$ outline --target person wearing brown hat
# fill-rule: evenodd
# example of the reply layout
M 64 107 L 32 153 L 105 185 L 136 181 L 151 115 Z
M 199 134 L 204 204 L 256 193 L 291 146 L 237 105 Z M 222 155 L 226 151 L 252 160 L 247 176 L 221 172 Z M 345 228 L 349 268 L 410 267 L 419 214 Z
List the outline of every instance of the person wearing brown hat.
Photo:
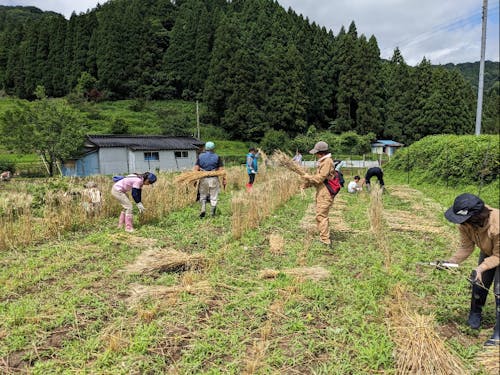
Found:
M 460 236 L 460 246 L 454 255 L 448 261 L 459 264 L 469 257 L 476 246 L 480 249 L 478 265 L 473 272 L 474 278 L 473 282 L 471 302 L 468 324 L 472 329 L 480 329 L 482 317 L 482 309 L 485 304 L 490 286 L 493 282 L 496 308 L 496 322 L 492 336 L 486 341 L 485 346 L 500 345 L 500 239 L 499 210 L 488 206 L 478 197 L 472 194 L 465 193 L 456 197 L 452 206 L 445 212 L 445 216 L 449 221 L 458 225 Z
M 329 247 L 333 246 L 332 245 L 330 237 L 329 218 L 329 210 L 333 203 L 334 199 L 323 182 L 327 179 L 333 178 L 335 171 L 334 164 L 330 153 L 328 143 L 321 141 L 316 143 L 313 149 L 308 152 L 315 155 L 318 161 L 317 169 L 315 175 L 306 174 L 302 176 L 304 181 L 303 188 L 312 187 L 316 187 L 316 221 L 320 236 L 320 241 Z

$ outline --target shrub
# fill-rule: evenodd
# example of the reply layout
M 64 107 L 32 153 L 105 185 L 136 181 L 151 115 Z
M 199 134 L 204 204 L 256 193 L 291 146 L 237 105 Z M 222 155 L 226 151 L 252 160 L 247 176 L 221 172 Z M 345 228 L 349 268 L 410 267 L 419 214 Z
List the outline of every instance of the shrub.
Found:
M 481 180 L 486 183 L 492 182 L 498 178 L 500 169 L 499 157 L 500 149 L 497 135 L 468 136 L 446 135 L 435 135 L 426 137 L 406 148 L 399 151 L 386 166 L 386 170 L 409 171 L 430 182 L 440 180 L 446 180 L 453 183 L 475 183 Z

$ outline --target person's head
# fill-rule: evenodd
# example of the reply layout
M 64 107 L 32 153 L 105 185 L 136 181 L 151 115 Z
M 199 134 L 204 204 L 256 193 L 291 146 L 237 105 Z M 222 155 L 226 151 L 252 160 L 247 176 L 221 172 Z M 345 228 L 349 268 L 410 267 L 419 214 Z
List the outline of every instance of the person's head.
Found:
M 329 147 L 327 143 L 323 141 L 320 141 L 315 144 L 314 148 L 309 151 L 310 154 L 312 154 L 316 155 L 317 158 L 320 158 L 329 153 Z
M 150 172 L 146 172 L 142 175 L 145 186 L 146 185 L 149 185 L 154 183 L 158 180 L 157 179 L 156 175 Z
M 482 226 L 485 220 L 489 217 L 490 211 L 485 205 L 483 201 L 478 197 L 472 194 L 465 193 L 456 197 L 453 204 L 445 213 L 445 217 L 451 222 L 457 224 L 470 224 L 476 226 Z
M 213 151 L 215 147 L 215 143 L 210 141 L 209 141 L 207 142 L 206 142 L 205 146 L 205 150 L 208 151 Z
M 355 177 L 354 175 L 354 181 L 359 182 L 360 180 L 360 176 L 356 175 Z
M 250 147 L 252 148 L 249 148 L 249 153 L 255 154 L 256 153 L 256 149 L 254 147 Z

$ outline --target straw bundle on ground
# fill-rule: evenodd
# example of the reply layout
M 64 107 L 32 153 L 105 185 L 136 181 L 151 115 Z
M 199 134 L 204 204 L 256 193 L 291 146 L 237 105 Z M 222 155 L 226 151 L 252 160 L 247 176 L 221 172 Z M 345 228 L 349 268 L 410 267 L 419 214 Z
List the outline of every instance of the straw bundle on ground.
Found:
M 175 177 L 174 182 L 178 183 L 187 184 L 191 183 L 206 177 L 223 176 L 227 175 L 225 170 L 218 170 L 216 171 L 192 171 L 184 172 L 181 174 Z
M 281 270 L 281 271 L 270 269 L 266 269 L 262 270 L 259 274 L 259 278 L 264 279 L 273 278 L 277 278 L 278 274 L 283 273 L 287 275 L 301 279 L 307 280 L 318 281 L 326 279 L 330 276 L 330 272 L 324 268 L 319 266 L 315 266 L 311 267 L 301 267 L 290 269 Z
M 498 346 L 486 347 L 482 352 L 477 355 L 478 360 L 487 372 L 492 375 L 496 375 L 500 374 L 500 352 Z
M 427 316 L 421 315 L 410 310 L 407 300 L 410 296 L 403 296 L 404 292 L 401 287 L 397 286 L 394 290 L 394 300 L 389 303 L 390 309 L 390 321 L 389 326 L 392 338 L 396 345 L 395 353 L 396 359 L 396 374 L 431 374 L 444 375 L 455 374 L 459 375 L 469 373 L 464 367 L 460 360 L 449 351 L 444 342 L 437 333 L 433 316 Z
M 307 172 L 306 170 L 297 163 L 290 158 L 290 156 L 280 150 L 276 150 L 272 156 L 272 160 L 278 164 L 302 176 L 306 174 Z
M 207 281 L 202 281 L 197 283 L 188 285 L 170 286 L 171 287 L 155 285 L 150 286 L 138 284 L 131 284 L 130 289 L 130 296 L 127 300 L 129 304 L 133 305 L 146 298 L 168 298 L 173 297 L 181 293 L 187 293 L 195 295 L 203 295 L 211 293 L 212 289 L 210 285 Z
M 206 258 L 204 254 L 189 254 L 174 250 L 162 249 L 151 249 L 153 250 L 148 250 L 139 255 L 139 256 L 133 264 L 126 266 L 125 271 L 129 273 L 135 273 L 148 274 L 160 272 L 176 272 L 201 268 L 206 265 Z
M 270 250 L 271 253 L 276 255 L 283 254 L 284 252 L 285 241 L 283 237 L 279 234 L 271 234 L 269 238 Z

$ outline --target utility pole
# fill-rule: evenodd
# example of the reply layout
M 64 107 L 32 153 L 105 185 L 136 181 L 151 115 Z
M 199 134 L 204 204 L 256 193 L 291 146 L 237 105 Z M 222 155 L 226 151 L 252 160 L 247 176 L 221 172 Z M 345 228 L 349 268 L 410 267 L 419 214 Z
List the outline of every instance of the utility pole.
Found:
M 475 129 L 475 135 L 481 135 L 482 106 L 483 98 L 484 74 L 485 57 L 486 37 L 487 11 L 488 5 L 488 0 L 483 0 L 482 23 L 481 53 L 478 88 L 478 92 L 477 107 Z
M 196 102 L 196 113 L 197 129 L 197 139 L 200 139 L 200 131 L 199 114 L 199 108 L 198 99 Z

